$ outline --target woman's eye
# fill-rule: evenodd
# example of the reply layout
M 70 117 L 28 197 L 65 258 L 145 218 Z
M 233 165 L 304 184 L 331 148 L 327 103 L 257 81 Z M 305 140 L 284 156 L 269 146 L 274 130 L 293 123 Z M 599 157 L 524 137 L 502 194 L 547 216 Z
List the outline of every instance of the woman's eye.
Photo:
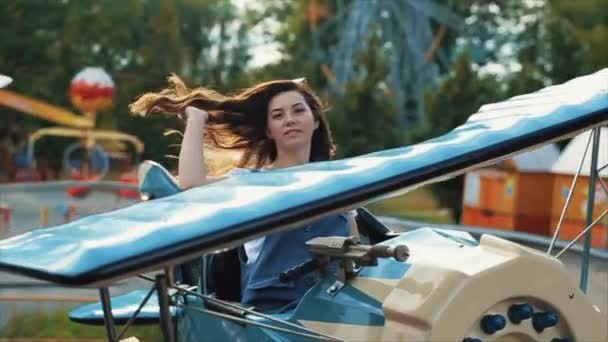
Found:
M 282 117 L 282 113 L 275 113 L 277 114 L 273 114 L 272 117 L 274 119 L 280 119 Z

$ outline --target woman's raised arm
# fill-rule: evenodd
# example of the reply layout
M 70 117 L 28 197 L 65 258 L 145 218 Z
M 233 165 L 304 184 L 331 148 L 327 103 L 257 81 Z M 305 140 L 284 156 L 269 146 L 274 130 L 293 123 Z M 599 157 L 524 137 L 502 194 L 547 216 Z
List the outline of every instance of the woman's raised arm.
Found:
M 207 176 L 207 172 L 204 161 L 204 153 L 203 134 L 208 114 L 206 111 L 190 106 L 185 109 L 186 119 L 186 126 L 180 150 L 178 166 L 178 176 L 181 189 L 186 189 L 202 185 L 208 183 Z

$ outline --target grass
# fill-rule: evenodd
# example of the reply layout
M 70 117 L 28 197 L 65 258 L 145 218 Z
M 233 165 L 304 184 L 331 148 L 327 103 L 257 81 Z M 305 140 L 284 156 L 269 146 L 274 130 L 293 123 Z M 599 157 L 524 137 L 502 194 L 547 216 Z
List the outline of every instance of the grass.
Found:
M 70 321 L 68 317 L 68 312 L 60 310 L 52 313 L 19 315 L 10 320 L 0 333 L 0 337 L 9 338 L 44 338 L 67 339 L 95 339 L 106 340 L 106 335 L 105 326 L 94 326 L 78 324 Z M 147 326 L 132 326 L 128 328 L 124 338 L 129 337 L 136 337 L 141 341 L 162 341 L 162 334 L 158 325 L 151 325 Z M 117 326 L 117 334 L 122 330 L 122 326 Z
M 401 218 L 427 222 L 431 223 L 448 224 L 456 223 L 453 219 L 451 209 L 440 208 L 430 189 L 424 188 L 419 188 L 403 195 L 380 201 L 371 204 L 367 206 L 374 214 L 379 215 L 391 216 Z

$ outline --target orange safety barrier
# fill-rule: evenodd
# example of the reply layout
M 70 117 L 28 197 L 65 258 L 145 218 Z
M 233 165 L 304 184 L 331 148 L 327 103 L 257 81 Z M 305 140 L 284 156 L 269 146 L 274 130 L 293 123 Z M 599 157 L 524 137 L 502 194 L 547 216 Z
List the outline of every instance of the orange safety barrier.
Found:
M 493 228 L 504 230 L 515 230 L 515 223 L 514 216 L 510 213 L 499 212 L 494 210 L 465 206 L 462 213 L 462 220 L 463 224 L 482 227 Z
M 565 204 L 565 200 L 573 176 L 556 175 L 544 172 L 520 172 L 508 169 L 487 168 L 482 170 L 470 172 L 467 177 L 468 194 L 469 202 L 464 202 L 461 222 L 465 224 L 531 233 L 543 236 L 552 236 L 551 232 L 555 225 L 553 221 L 558 218 Z M 569 220 L 577 220 L 584 222 L 586 208 L 588 177 L 581 176 L 565 218 Z M 596 200 L 595 216 L 599 215 L 602 207 L 606 207 L 606 201 Z
M 585 221 L 580 220 L 564 219 L 561 225 L 559 239 L 564 240 L 572 240 L 579 234 L 580 234 L 585 227 Z M 608 248 L 608 224 L 597 223 L 591 230 L 591 246 L 595 248 Z M 552 219 L 551 224 L 551 235 L 555 232 L 559 219 Z M 576 242 L 582 245 L 584 241 L 585 237 L 583 236 Z

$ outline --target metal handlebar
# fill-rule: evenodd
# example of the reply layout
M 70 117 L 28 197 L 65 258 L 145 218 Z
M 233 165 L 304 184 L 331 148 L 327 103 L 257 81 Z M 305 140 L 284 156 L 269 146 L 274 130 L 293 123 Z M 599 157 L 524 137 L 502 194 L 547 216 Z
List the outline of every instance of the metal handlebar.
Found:
M 376 258 L 392 258 L 401 262 L 406 261 L 409 256 L 409 248 L 404 245 L 389 246 L 385 245 L 376 245 L 372 246 L 359 244 L 357 237 L 335 237 L 320 237 L 309 240 L 306 244 L 308 245 L 311 252 L 315 255 L 343 259 L 351 259 L 362 264 L 375 264 Z
M 287 270 L 280 273 L 279 276 L 279 281 L 282 283 L 286 283 L 296 279 L 303 275 L 314 271 L 320 268 L 320 264 L 317 259 L 313 259 L 297 265 Z
M 381 245 L 377 245 L 371 247 L 368 252 L 369 255 L 376 258 L 393 258 L 397 261 L 404 262 L 409 258 L 409 249 L 406 245 L 389 246 Z
M 393 258 L 397 261 L 402 262 L 406 261 L 409 257 L 409 248 L 404 245 L 389 246 L 385 245 L 376 245 L 372 246 L 359 244 L 357 237 L 344 237 L 335 236 L 331 237 L 320 237 L 312 239 L 307 242 L 310 252 L 316 257 L 293 267 L 279 274 L 279 281 L 285 283 L 294 280 L 303 275 L 319 269 L 328 262 L 333 259 L 342 259 L 345 263 L 348 259 L 355 264 L 361 266 L 368 266 L 377 265 L 377 258 Z

